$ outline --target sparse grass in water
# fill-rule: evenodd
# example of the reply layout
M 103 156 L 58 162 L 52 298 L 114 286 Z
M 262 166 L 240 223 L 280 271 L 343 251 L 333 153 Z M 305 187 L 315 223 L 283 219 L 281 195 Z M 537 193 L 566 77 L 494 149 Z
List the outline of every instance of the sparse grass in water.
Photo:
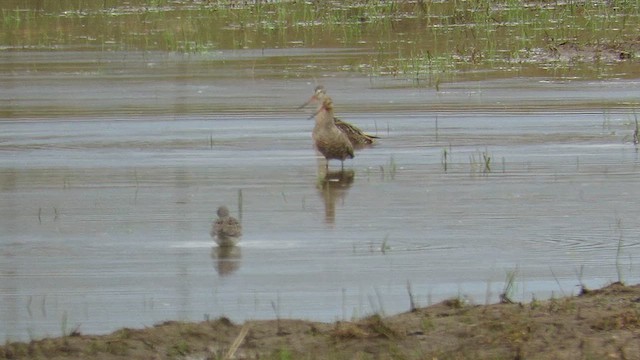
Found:
M 484 167 L 484 172 L 491 172 L 491 155 L 486 151 L 482 153 L 482 160 Z
M 622 219 L 616 217 L 616 230 L 619 234 L 618 239 L 616 253 L 616 258 L 615 262 L 618 279 L 618 283 L 624 283 L 623 279 L 622 270 L 621 260 L 623 245 L 623 234 Z
M 550 271 L 556 283 L 557 284 L 561 294 L 563 295 L 561 296 L 566 296 L 566 295 L 558 277 L 556 275 L 552 268 L 550 268 Z
M 391 248 L 388 243 L 388 241 L 389 235 L 387 234 L 383 240 L 380 247 L 380 252 L 383 254 L 387 254 L 385 253 L 391 249 Z
M 636 146 L 640 141 L 640 129 L 638 125 L 638 119 L 636 114 L 634 111 L 634 116 L 635 126 L 633 134 L 633 142 Z
M 67 333 L 68 329 L 67 330 L 68 322 L 68 318 L 67 313 L 65 310 L 62 315 L 61 322 L 61 336 L 68 336 L 69 334 Z
M 379 166 L 383 180 L 388 176 L 389 180 L 394 180 L 396 175 L 397 169 L 397 165 L 393 156 L 394 155 L 390 156 L 388 164 L 386 166 L 382 165 Z
M 516 268 L 515 270 L 507 271 L 505 285 L 501 294 L 500 295 L 500 303 L 509 304 L 514 303 L 513 298 L 515 291 L 515 281 L 518 271 Z
M 447 148 L 444 148 L 442 151 L 442 155 L 441 162 L 443 167 L 443 171 L 446 173 L 448 169 L 448 164 L 450 160 L 450 154 Z
M 18 49 L 52 49 L 120 51 L 165 51 L 181 53 L 207 53 L 224 49 L 284 49 L 294 47 L 364 49 L 361 54 L 355 52 L 350 64 L 330 64 L 309 56 L 306 65 L 319 66 L 320 71 L 362 71 L 371 77 L 392 76 L 409 79 L 414 85 L 439 87 L 441 82 L 453 80 L 465 72 L 467 76 L 492 72 L 496 69 L 524 71 L 544 53 L 548 58 L 536 69 L 550 72 L 571 73 L 588 69 L 601 73 L 606 71 L 607 48 L 619 49 L 619 58 L 633 57 L 635 50 L 625 48 L 623 44 L 637 42 L 634 30 L 640 27 L 640 8 L 635 1 L 615 2 L 522 3 L 513 1 L 493 2 L 368 2 L 360 1 L 332 2 L 293 2 L 265 3 L 161 1 L 131 1 L 126 5 L 105 6 L 105 3 L 86 0 L 45 2 L 37 7 L 29 7 L 16 0 L 8 0 L 1 3 L 0 47 Z M 597 51 L 583 59 L 582 65 L 559 61 L 564 44 L 573 44 L 578 47 L 595 46 Z M 375 56 L 370 56 L 370 49 L 375 49 Z M 272 61 L 266 57 L 257 61 Z
M 409 298 L 410 306 L 410 310 L 411 312 L 415 312 L 417 309 L 417 307 L 412 289 L 410 281 L 407 281 L 407 290 Z
M 486 174 L 491 172 L 491 165 L 492 155 L 486 149 L 485 151 L 470 155 L 470 161 L 471 173 L 482 172 L 480 173 Z

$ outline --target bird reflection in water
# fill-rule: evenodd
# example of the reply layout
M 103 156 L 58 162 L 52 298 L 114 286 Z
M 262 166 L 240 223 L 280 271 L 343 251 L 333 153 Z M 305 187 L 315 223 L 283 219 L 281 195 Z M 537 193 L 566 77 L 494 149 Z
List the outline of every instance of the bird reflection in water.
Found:
M 241 262 L 241 248 L 236 246 L 226 246 L 224 247 L 213 247 L 211 253 L 211 257 L 214 263 L 214 267 L 219 275 L 222 276 L 230 275 L 239 269 Z
M 352 185 L 354 180 L 355 174 L 354 170 L 348 169 L 348 170 L 319 172 L 317 187 L 325 205 L 325 223 L 334 225 L 336 212 L 335 208 L 338 201 L 343 202 L 348 190 Z

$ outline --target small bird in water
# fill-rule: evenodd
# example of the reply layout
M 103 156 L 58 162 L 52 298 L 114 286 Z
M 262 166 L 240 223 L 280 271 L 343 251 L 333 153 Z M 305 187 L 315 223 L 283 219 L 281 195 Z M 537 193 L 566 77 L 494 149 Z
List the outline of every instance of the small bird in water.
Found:
M 239 221 L 235 217 L 230 216 L 228 208 L 225 206 L 220 206 L 217 211 L 218 218 L 213 222 L 210 234 L 214 239 L 218 245 L 222 247 L 233 246 L 238 242 L 242 234 L 242 227 Z
M 347 135 L 336 126 L 334 119 L 332 99 L 322 91 L 316 91 L 313 97 L 319 102 L 318 108 L 314 115 L 315 117 L 315 126 L 312 132 L 312 136 L 316 148 L 327 160 L 326 168 L 328 169 L 329 160 L 333 159 L 337 159 L 341 161 L 341 168 L 344 169 L 344 160 L 348 158 L 350 159 L 354 158 L 354 151 L 353 146 Z
M 359 149 L 373 145 L 378 136 L 366 134 L 360 129 L 354 125 L 340 119 L 334 116 L 333 119 L 336 127 L 346 134 L 354 149 Z M 314 90 L 314 95 L 304 104 L 298 108 L 301 108 L 314 101 L 319 102 L 321 98 L 327 96 L 325 87 L 319 84 Z

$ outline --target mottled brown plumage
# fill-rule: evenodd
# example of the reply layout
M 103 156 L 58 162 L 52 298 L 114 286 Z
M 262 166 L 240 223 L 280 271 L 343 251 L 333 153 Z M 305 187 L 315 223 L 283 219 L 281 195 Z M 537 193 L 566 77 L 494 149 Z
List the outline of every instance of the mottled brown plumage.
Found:
M 342 132 L 346 134 L 354 148 L 357 149 L 363 148 L 374 144 L 375 140 L 379 137 L 373 135 L 365 134 L 361 129 L 354 125 L 340 119 L 334 116 L 333 119 L 335 124 Z M 325 86 L 320 85 L 315 88 L 315 93 L 313 98 L 317 99 L 323 96 L 327 96 Z
M 242 234 L 242 227 L 239 221 L 230 215 L 227 206 L 220 206 L 217 211 L 218 218 L 213 222 L 210 234 L 214 239 L 218 245 L 222 247 L 235 245 L 239 240 Z
M 353 147 L 357 149 L 373 145 L 375 141 L 378 137 L 376 136 L 366 134 L 356 126 L 344 121 L 334 117 L 334 122 L 337 127 L 344 133 L 345 133 L 352 144 Z
M 321 91 L 316 91 L 315 97 L 319 103 L 318 108 L 315 114 L 315 126 L 312 133 L 312 137 L 316 148 L 327 160 L 327 169 L 329 160 L 334 159 L 340 160 L 343 168 L 345 158 L 354 158 L 354 149 L 347 135 L 337 127 L 334 121 L 333 108 L 333 104 L 331 98 Z

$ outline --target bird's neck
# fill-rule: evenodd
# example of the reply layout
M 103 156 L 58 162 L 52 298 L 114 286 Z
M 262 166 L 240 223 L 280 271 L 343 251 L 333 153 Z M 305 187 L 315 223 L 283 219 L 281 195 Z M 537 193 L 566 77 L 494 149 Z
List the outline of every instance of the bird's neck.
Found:
M 321 109 L 319 113 L 317 114 L 316 119 L 316 126 L 330 128 L 335 126 L 333 119 L 333 110 Z

